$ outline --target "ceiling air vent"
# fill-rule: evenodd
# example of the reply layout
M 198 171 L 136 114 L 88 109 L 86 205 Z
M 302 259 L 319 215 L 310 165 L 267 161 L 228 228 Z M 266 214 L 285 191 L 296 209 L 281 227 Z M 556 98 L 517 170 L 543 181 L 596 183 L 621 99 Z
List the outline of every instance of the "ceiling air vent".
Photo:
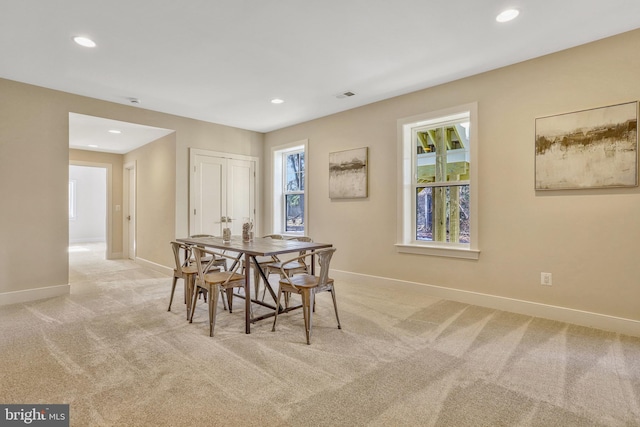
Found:
M 335 96 L 340 99 L 353 96 L 356 94 L 350 91 L 348 91 L 337 95 Z

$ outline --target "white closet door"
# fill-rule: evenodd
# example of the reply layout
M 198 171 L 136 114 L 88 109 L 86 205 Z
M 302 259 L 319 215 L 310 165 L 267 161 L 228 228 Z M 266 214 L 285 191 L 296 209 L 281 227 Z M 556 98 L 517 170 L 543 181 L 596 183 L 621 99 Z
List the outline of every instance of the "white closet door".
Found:
M 255 215 L 255 208 L 254 204 L 255 196 L 255 177 L 254 175 L 255 163 L 247 160 L 228 159 L 227 164 L 227 214 L 232 220 L 232 225 L 231 229 L 233 235 L 242 235 L 242 222 L 244 218 L 248 218 L 253 219 Z
M 219 153 L 208 153 L 203 150 L 193 150 L 191 157 L 192 162 L 190 186 L 191 190 L 190 234 L 210 234 L 218 236 L 222 236 L 222 217 L 231 218 L 232 234 L 237 235 L 241 234 L 242 228 L 242 219 L 246 217 L 254 219 L 256 214 L 255 209 L 255 184 L 256 180 L 255 171 L 256 159 L 229 158 Z

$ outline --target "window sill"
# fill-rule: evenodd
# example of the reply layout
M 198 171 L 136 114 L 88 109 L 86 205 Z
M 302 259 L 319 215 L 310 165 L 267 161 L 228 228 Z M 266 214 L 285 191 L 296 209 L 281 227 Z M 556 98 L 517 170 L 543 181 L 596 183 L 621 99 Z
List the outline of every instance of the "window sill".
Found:
M 397 251 L 400 253 L 406 253 L 431 256 L 435 256 L 466 259 L 474 260 L 478 260 L 479 258 L 480 251 L 475 249 L 452 247 L 440 247 L 420 245 L 404 244 L 396 244 Z

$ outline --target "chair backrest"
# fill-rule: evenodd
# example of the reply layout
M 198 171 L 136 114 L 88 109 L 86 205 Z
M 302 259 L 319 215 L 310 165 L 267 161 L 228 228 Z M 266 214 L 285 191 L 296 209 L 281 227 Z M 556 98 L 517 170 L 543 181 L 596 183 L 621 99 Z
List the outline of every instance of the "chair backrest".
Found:
M 333 255 L 337 248 L 328 248 L 316 251 L 315 254 L 318 258 L 318 262 L 320 266 L 320 269 L 318 285 L 319 286 L 326 284 L 329 278 L 329 268 L 331 259 Z
M 196 246 L 193 247 L 193 252 L 196 263 L 197 271 L 197 282 L 204 283 L 205 265 L 203 265 L 203 261 L 205 257 L 210 256 L 214 259 L 218 258 L 235 260 L 235 258 L 224 253 L 221 253 Z M 225 283 L 235 276 L 237 281 L 237 275 L 236 273 L 241 264 L 237 262 L 233 269 L 225 272 L 228 275 Z
M 172 241 L 171 244 L 174 256 L 175 267 L 173 268 L 178 275 L 182 275 L 182 267 L 187 263 L 191 256 L 192 248 L 191 246 L 178 242 Z M 180 257 L 180 250 L 183 250 L 185 255 L 185 261 L 182 261 Z
M 295 236 L 297 237 L 292 237 L 287 240 L 305 242 L 313 242 L 313 241 L 310 237 L 306 236 Z M 303 250 L 299 252 L 299 255 L 304 255 L 308 252 L 305 250 Z M 304 264 L 304 260 L 300 260 L 303 262 Z
M 205 250 L 202 248 L 195 246 L 194 248 L 193 246 L 193 251 L 197 269 L 197 280 L 203 283 L 204 279 L 204 270 L 203 263 L 202 261 L 205 255 Z
M 313 241 L 310 237 L 306 236 L 298 236 L 294 237 L 288 238 L 288 240 L 298 241 L 305 242 L 313 242 Z
M 202 238 L 211 237 L 215 237 L 214 235 L 206 234 L 196 234 L 189 237 L 194 238 Z M 197 246 L 200 247 L 204 247 L 202 246 Z M 192 260 L 193 262 L 193 259 Z

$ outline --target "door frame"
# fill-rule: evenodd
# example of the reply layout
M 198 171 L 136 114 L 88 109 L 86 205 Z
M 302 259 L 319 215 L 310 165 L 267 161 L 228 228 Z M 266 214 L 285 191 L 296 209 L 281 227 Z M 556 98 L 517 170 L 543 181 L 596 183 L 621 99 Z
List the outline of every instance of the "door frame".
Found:
M 94 167 L 106 169 L 106 222 L 105 226 L 106 244 L 105 259 L 113 259 L 117 258 L 112 251 L 112 230 L 111 221 L 112 217 L 111 213 L 112 199 L 112 165 L 108 163 L 103 163 L 86 161 L 70 160 L 68 165 L 88 167 Z
M 195 161 L 195 156 L 206 156 L 237 160 L 252 161 L 254 164 L 254 181 L 255 195 L 254 206 L 255 214 L 253 218 L 255 234 L 260 236 L 260 218 L 261 214 L 260 207 L 261 196 L 260 185 L 260 157 L 208 150 L 196 148 L 189 148 L 189 206 L 188 225 L 189 235 L 193 234 L 193 228 L 194 224 L 193 211 L 195 204 L 196 206 L 194 189 Z
M 130 259 L 135 260 L 136 256 L 136 236 L 137 222 L 136 199 L 137 179 L 136 166 L 136 161 L 128 162 L 123 165 L 123 211 L 122 220 L 123 242 L 123 259 Z M 129 222 L 125 213 L 132 212 L 133 214 L 133 236 L 130 235 L 129 230 Z M 129 248 L 130 246 L 130 239 L 133 239 L 133 254 L 130 254 Z M 130 182 L 130 178 L 133 174 L 133 183 Z M 133 185 L 133 195 L 130 190 Z

